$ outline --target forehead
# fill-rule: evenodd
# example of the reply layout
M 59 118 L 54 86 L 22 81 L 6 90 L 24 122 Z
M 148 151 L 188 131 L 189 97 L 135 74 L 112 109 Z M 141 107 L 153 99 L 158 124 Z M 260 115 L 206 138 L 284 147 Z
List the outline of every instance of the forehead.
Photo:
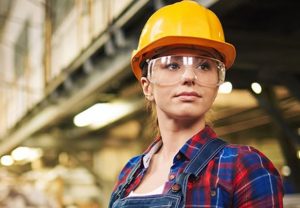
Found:
M 165 56 L 170 55 L 182 55 L 189 56 L 187 55 L 196 56 L 203 56 L 210 57 L 218 59 L 220 59 L 220 54 L 219 56 L 218 52 L 211 48 L 198 47 L 188 46 L 179 46 L 177 47 L 172 47 L 164 48 L 159 51 L 158 52 L 156 56 L 157 57 Z

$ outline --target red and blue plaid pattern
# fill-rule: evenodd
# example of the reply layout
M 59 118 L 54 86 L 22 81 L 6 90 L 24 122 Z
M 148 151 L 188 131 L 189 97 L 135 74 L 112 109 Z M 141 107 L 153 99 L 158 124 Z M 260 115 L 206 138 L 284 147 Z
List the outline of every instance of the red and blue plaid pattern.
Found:
M 233 207 L 246 208 L 253 207 L 260 208 L 283 207 L 283 190 L 281 178 L 278 172 L 268 158 L 260 152 L 252 147 L 246 146 L 234 145 L 230 144 L 225 147 L 214 159 L 209 162 L 199 178 L 191 178 L 188 182 L 186 197 L 186 207 Z M 176 176 L 182 172 L 190 160 L 192 160 L 204 143 L 218 137 L 208 125 L 205 128 L 186 142 L 174 158 L 174 163 L 169 173 Z M 142 158 L 155 146 L 161 144 L 159 137 L 151 144 L 144 154 L 138 156 L 133 158 L 129 161 L 121 172 L 114 190 L 120 185 L 124 183 L 128 175 L 136 164 L 140 162 L 138 170 L 133 181 L 126 190 L 126 196 L 138 186 L 146 172 L 147 168 L 144 166 Z M 166 182 L 163 193 L 168 193 L 175 181 L 171 176 L 170 180 Z

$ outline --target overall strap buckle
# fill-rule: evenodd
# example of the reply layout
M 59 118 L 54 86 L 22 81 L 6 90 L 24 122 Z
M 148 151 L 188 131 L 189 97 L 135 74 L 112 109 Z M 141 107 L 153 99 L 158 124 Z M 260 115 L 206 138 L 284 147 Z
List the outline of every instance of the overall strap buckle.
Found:
M 171 187 L 171 192 L 176 195 L 180 190 L 183 196 L 183 200 L 185 203 L 187 187 L 188 180 L 191 176 L 192 177 L 198 178 L 201 173 L 202 170 L 206 167 L 210 160 L 214 158 L 226 145 L 227 143 L 224 141 L 220 139 L 213 139 L 208 142 L 202 146 L 200 150 L 193 159 L 189 163 L 184 170 L 184 171 L 177 176 L 175 184 Z

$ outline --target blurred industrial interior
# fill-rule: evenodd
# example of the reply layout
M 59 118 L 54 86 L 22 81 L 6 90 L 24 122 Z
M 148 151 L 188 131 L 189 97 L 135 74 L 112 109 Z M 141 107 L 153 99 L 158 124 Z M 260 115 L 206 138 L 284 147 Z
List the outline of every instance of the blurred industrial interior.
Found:
M 153 139 L 153 129 L 150 125 L 141 89 L 130 70 L 130 53 L 136 46 L 141 29 L 149 15 L 162 6 L 176 2 L 172 0 L 0 0 L 0 163 L 0 207 L 70 207 L 91 208 L 106 207 L 118 173 L 129 158 L 142 152 Z M 252 145 L 266 154 L 280 171 L 285 185 L 285 208 L 300 207 L 300 38 L 300 0 L 198 0 L 198 2 L 212 9 L 220 18 L 223 24 L 227 41 L 234 44 L 237 49 L 237 59 L 232 69 L 227 73 L 226 82 L 221 88 L 213 111 L 208 115 L 219 136 L 230 142 Z

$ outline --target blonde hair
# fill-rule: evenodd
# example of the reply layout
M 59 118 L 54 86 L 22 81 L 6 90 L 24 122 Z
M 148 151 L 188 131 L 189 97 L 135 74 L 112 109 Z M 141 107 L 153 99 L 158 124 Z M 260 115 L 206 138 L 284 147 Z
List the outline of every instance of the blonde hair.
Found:
M 153 130 L 153 135 L 151 136 L 158 137 L 160 136 L 160 132 L 159 127 L 157 115 L 154 101 L 150 101 L 146 99 L 145 98 L 146 105 L 145 103 L 146 107 L 146 108 L 150 115 L 149 120 L 148 118 L 149 125 Z

